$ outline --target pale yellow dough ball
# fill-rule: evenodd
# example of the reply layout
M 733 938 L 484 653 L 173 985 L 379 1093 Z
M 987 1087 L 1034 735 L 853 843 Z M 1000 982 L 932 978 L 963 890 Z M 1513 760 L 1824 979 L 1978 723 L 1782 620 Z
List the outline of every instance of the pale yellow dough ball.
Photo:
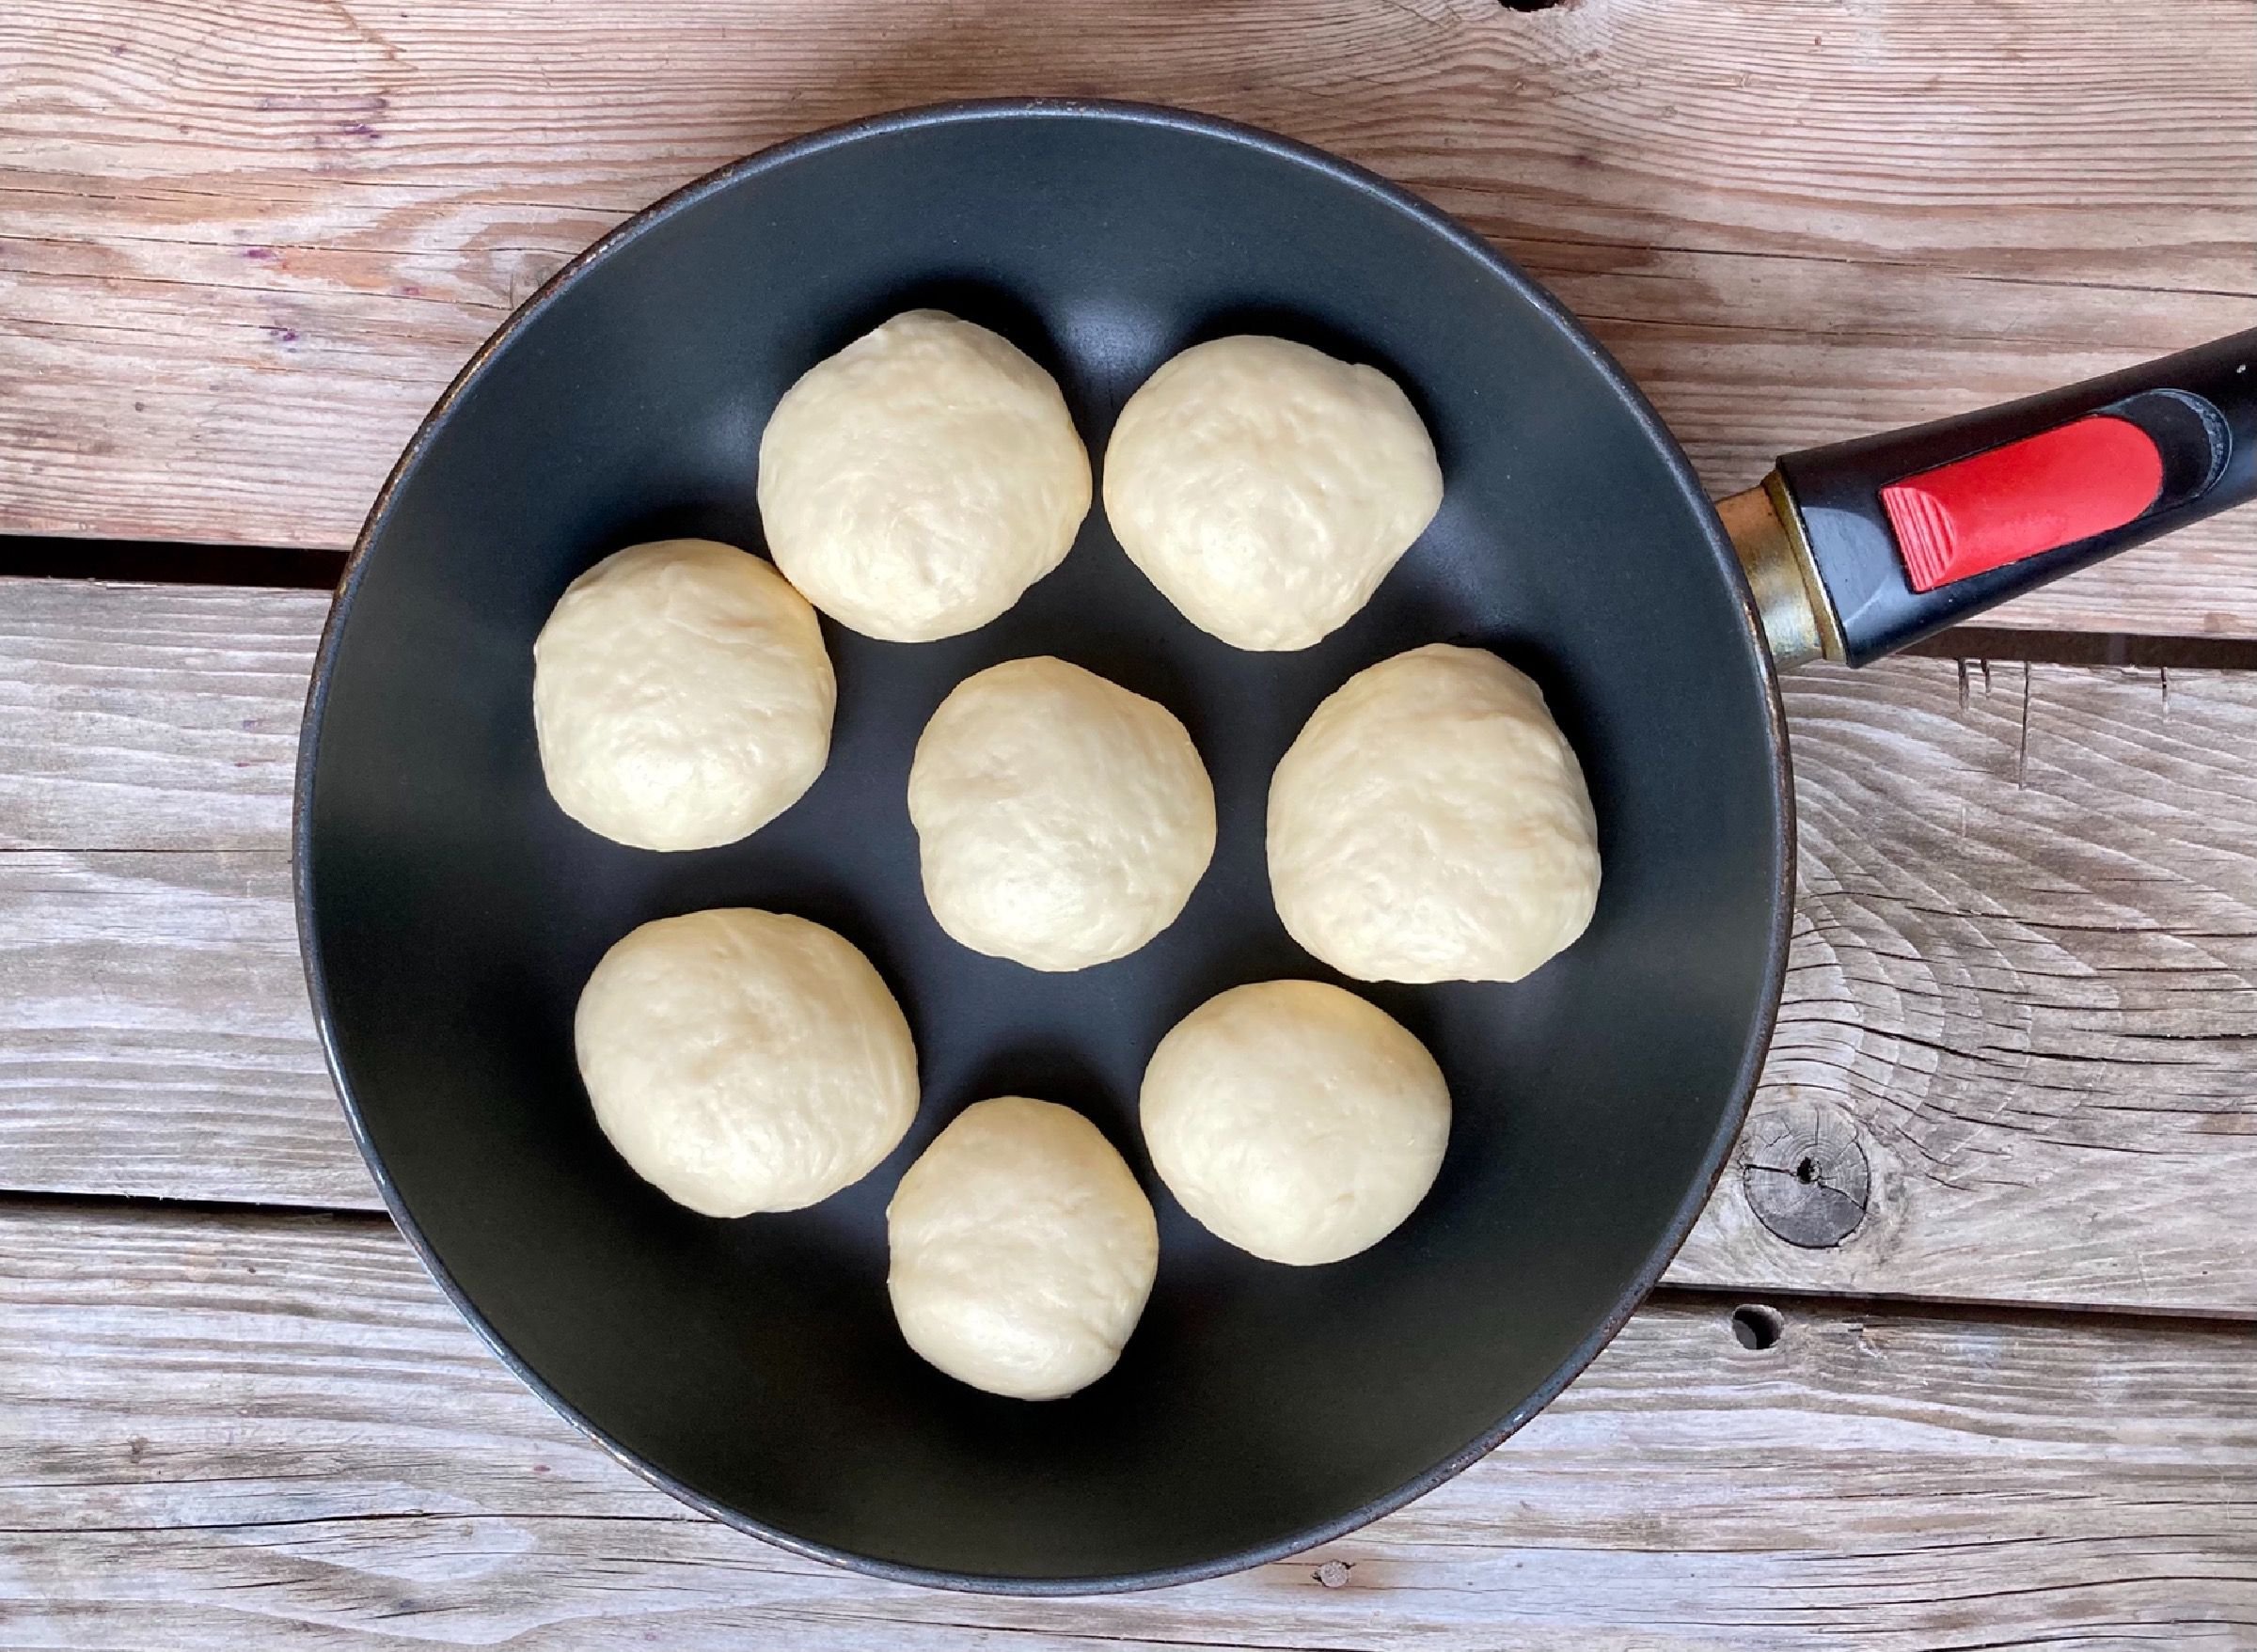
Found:
M 1031 1400 L 1063 1398 L 1111 1370 L 1144 1310 L 1157 1273 L 1158 1238 L 1152 1208 L 1125 1162 L 1093 1124 L 1065 1107 L 1021 1097 L 1003 1097 L 971 1105 L 941 1132 L 905 1175 L 888 1208 L 889 1294 L 905 1338 L 923 1358 L 955 1378 L 993 1393 Z
M 1435 514 L 1443 497 L 1443 479 L 1432 442 L 1406 395 L 1387 375 L 1287 340 L 1245 335 L 1195 345 L 1168 361 L 1129 399 L 1115 425 L 1105 453 L 1103 495 L 1107 518 L 1126 553 L 1194 624 L 1239 649 L 1271 651 L 1307 648 L 1354 616 Z
M 916 1054 L 907 1019 L 876 971 L 851 943 L 821 925 L 792 916 L 743 908 L 702 911 L 642 924 L 608 950 L 580 994 L 574 1027 L 578 1065 L 601 1129 L 633 1170 L 684 1206 L 717 1218 L 797 1209 L 816 1203 L 864 1176 L 899 1143 L 920 1099 Z
M 1191 1215 L 1221 1238 L 1263 1259 L 1302 1267 L 1338 1261 L 1376 1244 L 1409 1216 L 1431 1186 L 1444 1156 L 1451 1105 L 1442 1070 L 1418 1040 L 1385 1013 L 1341 988 L 1308 981 L 1274 981 L 1231 988 L 1192 1012 L 1162 1039 L 1146 1068 L 1140 1098 L 1141 1122 L 1156 1172 Z
M 1011 343 L 986 329 L 936 310 L 901 314 L 810 370 L 782 397 L 765 430 L 759 448 L 758 498 L 770 555 L 785 574 L 823 612 L 858 632 L 888 641 L 925 641 L 971 630 L 1000 616 L 1066 555 L 1092 499 L 1090 463 L 1057 385 Z
M 598 834 L 653 851 L 703 849 L 741 839 L 783 811 L 813 783 L 828 758 L 835 698 L 834 676 L 813 610 L 768 563 L 718 542 L 686 538 L 634 546 L 608 557 L 568 586 L 534 643 L 533 707 L 538 748 L 547 787 L 562 811 Z
M 1005 662 L 967 678 L 940 703 L 919 740 L 908 782 L 908 810 L 919 836 L 923 884 L 936 919 L 952 936 L 971 949 L 1051 972 L 1081 968 L 1135 952 L 1178 916 L 1207 864 L 1217 837 L 1213 789 L 1182 723 L 1163 707 L 1078 667 L 1046 656 Z
M 1416 983 L 1460 980 L 1519 981 L 1574 941 L 1593 918 L 1601 876 L 1595 813 L 1579 763 L 1530 679 L 1484 650 L 1434 643 L 1360 671 L 1318 707 L 1274 773 L 1268 804 L 1268 855 L 1273 899 L 1289 934 L 1317 957 L 1352 978 Z

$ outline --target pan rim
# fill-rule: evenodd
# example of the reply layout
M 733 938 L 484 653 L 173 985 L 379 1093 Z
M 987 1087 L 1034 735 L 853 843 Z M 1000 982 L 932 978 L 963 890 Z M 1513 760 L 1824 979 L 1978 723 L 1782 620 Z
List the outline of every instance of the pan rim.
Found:
M 301 960 L 323 1057 L 355 1142 L 393 1221 L 440 1291 L 507 1369 L 578 1432 L 641 1479 L 717 1521 L 801 1556 L 892 1581 L 974 1594 L 1050 1597 L 1134 1592 L 1222 1577 L 1290 1558 L 1363 1528 L 1466 1471 L 1539 1413 L 1598 1357 L 1651 1293 L 1712 1196 L 1743 1125 L 1776 1029 L 1791 936 L 1796 857 L 1794 795 L 1779 677 L 1737 557 L 1682 448 L 1632 379 L 1563 305 L 1485 240 L 1405 188 L 1317 147 L 1223 118 L 1137 101 L 1050 97 L 956 101 L 899 109 L 827 127 L 720 165 L 637 212 L 570 260 L 514 309 L 466 362 L 424 417 L 377 492 L 339 578 L 314 660 L 299 737 L 291 827 L 292 897 Z M 1718 1123 L 1683 1201 L 1612 1310 L 1532 1393 L 1455 1452 L 1398 1487 L 1349 1511 L 1270 1541 L 1198 1561 L 1132 1572 L 1028 1578 L 914 1565 L 800 1537 L 716 1502 L 623 1444 L 561 1395 L 503 1340 L 436 1254 L 376 1150 L 337 1045 L 335 1017 L 318 944 L 311 868 L 312 800 L 328 688 L 355 596 L 396 496 L 485 366 L 578 278 L 677 213 L 740 181 L 836 147 L 925 127 L 1026 118 L 1118 122 L 1162 127 L 1263 151 L 1377 198 L 1475 259 L 1548 320 L 1606 381 L 1637 420 L 1692 510 L 1743 617 L 1743 645 L 1762 689 L 1773 794 L 1775 888 L 1763 996 Z

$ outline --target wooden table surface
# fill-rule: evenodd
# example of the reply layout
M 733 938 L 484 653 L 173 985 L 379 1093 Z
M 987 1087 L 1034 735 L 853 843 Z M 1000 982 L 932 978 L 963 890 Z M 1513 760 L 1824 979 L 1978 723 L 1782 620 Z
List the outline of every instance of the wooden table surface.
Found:
M 309 1028 L 288 899 L 287 823 L 297 720 L 326 594 L 259 586 L 292 553 L 342 548 L 420 411 L 515 300 L 625 212 L 714 165 L 806 128 L 912 102 L 1029 91 L 1158 98 L 1267 124 L 1368 164 L 1460 214 L 1555 286 L 1647 386 L 1717 491 L 1747 485 L 1780 449 L 1981 404 L 2257 323 L 2257 0 L 1581 0 L 1526 14 L 1482 0 L 18 0 L 0 13 L 0 535 L 6 535 L 0 606 L 0 1647 L 576 1646 L 1503 1648 L 2257 1646 L 2257 676 L 2187 661 L 2257 662 L 2257 511 L 2229 516 L 2016 604 L 1953 655 L 1797 672 L 1788 692 L 1803 828 L 1800 902 L 1784 1020 L 1738 1157 L 1662 1291 L 1555 1407 L 1463 1477 L 1353 1537 L 1239 1577 L 1133 1597 L 1041 1602 L 919 1593 L 799 1561 L 678 1507 L 562 1425 L 456 1319 L 389 1226 L 344 1128 Z M 51 576 L 114 566 L 119 539 L 168 584 Z

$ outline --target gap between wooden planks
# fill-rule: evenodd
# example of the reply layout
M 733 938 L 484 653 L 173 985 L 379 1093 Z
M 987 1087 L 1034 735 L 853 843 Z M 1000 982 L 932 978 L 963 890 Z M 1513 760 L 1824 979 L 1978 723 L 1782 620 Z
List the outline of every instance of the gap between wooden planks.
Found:
M 1803 835 L 1801 889 L 1785 1010 L 1742 1151 L 1669 1278 L 1686 1283 L 2257 1316 L 2257 1238 L 2246 1218 L 2257 1189 L 2257 675 L 1920 661 L 1794 673 L 1788 686 Z M 0 1188 L 371 1208 L 377 1203 L 331 1093 L 308 1022 L 289 898 L 286 832 L 298 715 L 326 598 L 311 593 L 0 580 Z M 1749 1199 L 1789 1192 L 1807 1142 L 1846 1144 L 1867 1170 L 1863 1221 L 1833 1249 L 1789 1245 L 1757 1219 Z
M 1785 1649 L 1846 1636 L 1870 1651 L 2016 1644 L 2248 1645 L 2257 1622 L 2257 1373 L 2242 1329 L 2002 1318 L 1835 1303 L 1788 1303 L 1775 1346 L 1744 1349 L 1730 1331 L 1730 1300 L 1664 1292 L 1560 1399 L 1486 1461 L 1399 1513 L 1320 1550 L 1237 1577 L 1135 1597 L 1023 1601 L 909 1590 L 806 1562 L 708 1521 L 651 1488 L 571 1430 L 487 1354 L 387 1227 L 328 1219 L 14 1208 L 0 1201 L 0 1644 L 178 1648 L 352 1647 L 434 1643 L 610 1648 L 641 1639 L 690 1652 L 784 1634 L 793 1647 L 967 1652 L 1091 1644 L 1504 1652 L 1504 1648 Z
M 2257 323 L 2257 7 L 2249 0 L 2045 0 L 1974 10 L 1900 0 L 1594 0 L 1524 15 L 1482 0 L 1226 0 L 1217 5 L 897 0 L 676 0 L 623 8 L 594 0 L 415 7 L 393 0 L 22 0 L 0 16 L 0 531 L 342 546 L 417 418 L 481 338 L 551 271 L 624 215 L 709 167 L 797 133 L 887 108 L 955 97 L 1043 93 L 1150 98 L 1252 120 L 1335 149 L 1428 195 L 1552 281 L 1648 389 L 1715 490 L 1747 486 L 1779 450 L 1978 406 Z M 2012 606 L 2012 623 L 2163 633 L 2257 634 L 2257 518 L 2245 511 Z

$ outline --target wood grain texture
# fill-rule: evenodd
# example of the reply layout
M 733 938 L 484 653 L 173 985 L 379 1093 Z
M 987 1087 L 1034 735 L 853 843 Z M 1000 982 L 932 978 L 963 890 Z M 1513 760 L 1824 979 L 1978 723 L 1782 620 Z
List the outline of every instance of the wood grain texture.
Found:
M 1158 0 L 1065 8 L 1036 0 L 599 4 L 481 0 L 438 10 L 394 1 L 25 0 L 0 17 L 0 531 L 342 545 L 420 412 L 482 336 L 551 270 L 622 216 L 706 168 L 800 131 L 886 108 L 954 97 L 1047 93 L 1154 98 L 1255 121 L 1334 149 L 1428 195 L 1553 281 L 1649 389 L 1717 490 L 1745 485 L 1776 451 L 2026 392 L 2256 323 L 2257 28 L 2250 0 L 2044 0 L 1972 12 L 1906 0 L 1600 0 L 1523 15 L 1483 0 L 1233 0 L 1187 11 Z M 2016 623 L 2167 633 L 2257 634 L 2257 527 L 2229 518 L 2009 609 Z
M 1798 917 L 1781 1021 L 1741 1154 L 1670 1275 L 1682 1282 L 1765 1280 L 1804 1288 L 1982 1297 L 2006 1278 L 2023 1298 L 2257 1314 L 2257 1239 L 2242 1216 L 2257 1198 L 2257 677 L 2235 674 L 1920 661 L 1795 672 L 1788 688 L 1802 844 Z M 1750 1212 L 1746 1178 L 1762 1171 L 1772 1120 L 1846 1119 L 1872 1176 L 1865 1221 L 1831 1250 L 1785 1245 Z
M 1759 1353 L 1734 1341 L 1728 1299 L 1651 1305 L 1550 1410 L 1469 1473 L 1365 1532 L 1244 1576 L 1136 1597 L 1041 1602 L 939 1594 L 876 1582 L 795 1558 L 690 1514 L 571 1433 L 486 1352 L 380 1223 L 48 1211 L 0 1215 L 0 1646 L 211 1648 L 450 1644 L 738 1646 L 901 1647 L 945 1652 L 1085 1645 L 1356 1648 L 1711 1648 L 2244 1645 L 2257 1630 L 2257 1386 L 2247 1334 L 2183 1327 L 2017 1322 L 1789 1303 L 1779 1343 Z
M 0 1188 L 65 1184 L 72 1192 L 212 1197 L 346 1207 L 373 1207 L 377 1196 L 349 1136 L 313 1031 L 292 916 L 288 856 L 276 852 L 46 854 L 0 852 Z M 74 1166 L 59 1177 L 44 1167 Z
M 1788 686 L 1803 835 L 1802 892 L 1784 1014 L 1747 1141 L 1670 1278 L 1680 1282 L 2257 1314 L 2257 675 L 1918 662 L 1794 673 Z M 0 581 L 0 684 L 76 682 L 75 722 L 93 741 L 46 741 L 33 789 L 0 766 L 0 839 L 41 851 L 0 857 L 0 1188 L 369 1207 L 377 1203 L 320 1072 L 291 936 L 284 836 L 292 733 L 320 602 L 292 594 Z M 1870 1169 L 1863 1219 L 1837 1248 L 1793 1245 L 1762 1225 L 1748 1204 L 1748 1176 L 1792 1174 L 1769 1150 L 1781 1120 L 1836 1125 Z M 182 647 L 182 637 L 259 638 L 236 649 Z M 227 717 L 199 722 L 210 700 L 230 695 Z M 168 740 L 187 754 L 152 767 Z
M 148 586 L 103 588 L 59 580 L 0 579 L 0 848 L 286 850 L 296 738 L 314 649 L 329 601 L 320 593 L 213 591 Z
M 288 837 L 298 729 L 326 594 L 0 579 L 0 1187 L 369 1207 L 378 1203 L 334 1096 L 311 1025 L 291 905 Z

